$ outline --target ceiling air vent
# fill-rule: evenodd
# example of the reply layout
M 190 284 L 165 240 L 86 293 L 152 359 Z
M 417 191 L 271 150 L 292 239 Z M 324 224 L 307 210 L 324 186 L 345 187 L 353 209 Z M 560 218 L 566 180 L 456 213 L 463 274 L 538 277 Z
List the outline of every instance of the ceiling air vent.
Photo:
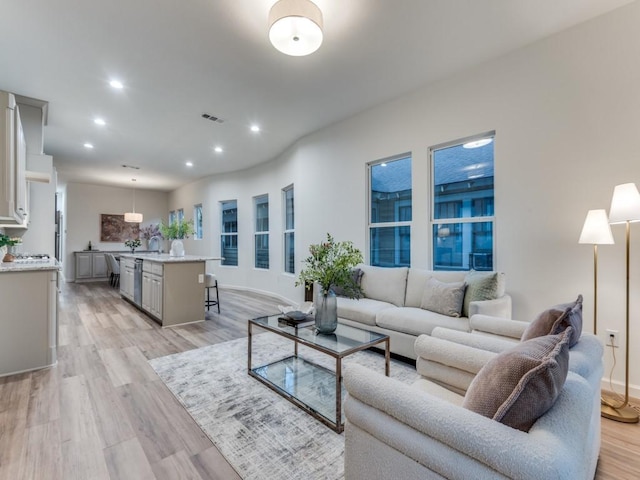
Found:
M 205 119 L 218 123 L 222 124 L 224 121 L 224 120 L 218 117 L 211 115 L 207 113 L 203 113 L 201 116 Z

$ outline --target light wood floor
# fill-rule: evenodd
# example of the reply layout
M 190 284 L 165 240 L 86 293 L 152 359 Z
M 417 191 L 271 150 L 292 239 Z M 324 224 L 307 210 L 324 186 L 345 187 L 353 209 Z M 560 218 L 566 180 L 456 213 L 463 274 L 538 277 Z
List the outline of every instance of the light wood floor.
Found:
M 0 480 L 171 479 L 238 479 L 237 475 L 163 384 L 147 363 L 149 359 L 246 336 L 246 319 L 275 311 L 277 302 L 265 297 L 231 291 L 222 292 L 222 314 L 210 313 L 207 322 L 169 329 L 163 329 L 121 299 L 115 290 L 104 283 L 63 285 L 59 317 L 59 364 L 55 367 L 29 373 L 0 378 Z M 640 479 L 640 426 L 602 420 L 603 441 L 597 479 Z

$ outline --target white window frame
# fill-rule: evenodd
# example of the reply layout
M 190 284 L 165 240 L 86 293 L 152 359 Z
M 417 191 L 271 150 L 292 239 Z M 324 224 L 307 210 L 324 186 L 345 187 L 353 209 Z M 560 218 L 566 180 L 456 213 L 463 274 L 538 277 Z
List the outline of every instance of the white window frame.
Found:
M 270 249 L 270 233 L 269 235 L 270 223 L 269 198 L 269 194 L 263 194 L 253 198 L 254 214 L 254 268 L 262 270 L 268 270 L 271 264 L 270 253 L 268 249 L 267 254 L 267 267 L 259 266 L 257 264 L 257 251 L 258 237 L 266 236 L 269 247 Z M 258 205 L 264 204 L 265 202 L 267 206 L 267 216 L 266 218 L 268 226 L 267 230 L 258 230 Z
M 239 221 L 239 211 L 237 198 L 220 202 L 220 241 L 221 255 L 224 256 L 222 246 L 224 237 L 236 237 L 236 245 L 238 245 L 238 256 L 237 261 L 235 265 L 231 264 L 226 264 L 226 259 L 221 262 L 221 265 L 225 266 L 234 267 L 238 267 L 239 265 Z M 224 232 L 224 215 L 225 205 L 233 202 L 235 203 L 236 213 L 236 232 Z
M 411 200 L 412 214 L 412 221 L 382 222 L 373 222 L 372 214 L 373 208 L 371 203 L 372 199 L 371 190 L 372 192 L 372 171 L 373 167 L 394 162 L 395 161 L 407 159 L 413 163 L 413 157 L 410 151 L 405 153 L 367 163 L 367 167 L 367 219 L 366 248 L 366 260 L 369 265 L 373 265 L 371 255 L 371 233 L 374 228 L 390 228 L 408 226 L 412 237 L 413 230 L 412 226 L 413 220 L 413 167 L 411 180 L 412 188 L 412 196 Z M 395 262 L 399 264 L 400 251 L 396 250 L 394 256 Z M 407 206 L 408 202 L 404 201 L 402 206 Z
M 285 273 L 291 274 L 295 275 L 296 265 L 295 258 L 296 254 L 295 243 L 295 193 L 294 184 L 292 184 L 282 189 L 283 219 L 283 269 Z M 289 234 L 293 234 L 293 241 L 292 246 L 294 259 L 292 263 L 293 272 L 287 270 L 287 259 L 288 253 L 286 250 L 287 243 L 286 239 Z M 287 192 L 292 191 L 293 212 L 292 210 L 292 228 L 287 228 L 288 205 L 287 204 Z
M 193 219 L 194 217 L 194 240 L 203 240 L 203 210 L 202 203 L 194 205 Z
M 495 153 L 493 159 L 494 181 L 493 187 L 494 191 L 494 216 L 488 216 L 451 218 L 445 218 L 435 219 L 435 170 L 434 153 L 438 150 L 448 148 L 488 137 L 491 137 L 495 143 L 496 131 L 492 131 L 467 137 L 436 145 L 429 148 L 430 175 L 431 177 L 429 188 L 430 192 L 429 203 L 429 246 L 429 261 L 432 269 L 435 269 L 434 260 L 433 230 L 435 226 L 449 224 L 465 224 L 488 223 L 492 223 L 492 259 L 493 269 L 495 270 L 497 264 L 496 245 L 496 226 L 495 203 Z

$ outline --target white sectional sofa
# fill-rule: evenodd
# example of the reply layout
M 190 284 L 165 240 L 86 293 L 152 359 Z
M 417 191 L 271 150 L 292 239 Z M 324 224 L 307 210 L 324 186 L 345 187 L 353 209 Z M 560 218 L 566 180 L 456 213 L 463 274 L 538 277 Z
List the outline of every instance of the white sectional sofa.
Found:
M 345 403 L 345 480 L 400 478 L 405 479 L 459 479 L 586 480 L 594 478 L 600 445 L 600 379 L 603 373 L 602 359 L 603 347 L 594 334 L 582 334 L 579 341 L 569 352 L 568 374 L 555 404 L 535 422 L 529 431 L 521 431 L 462 407 L 467 388 L 480 369 L 499 353 L 514 347 L 512 332 L 520 330 L 522 321 L 509 325 L 509 321 L 497 319 L 493 322 L 483 322 L 492 329 L 500 323 L 507 326 L 506 339 L 489 338 L 475 333 L 464 333 L 436 327 L 430 337 L 422 336 L 416 343 L 421 379 L 411 386 L 357 365 L 351 366 L 345 373 L 345 384 L 348 394 Z
M 469 317 L 478 314 L 510 318 L 512 311 L 511 297 L 504 292 L 504 274 L 498 274 L 499 283 L 498 298 L 492 300 L 472 301 L 468 304 L 468 316 L 452 317 L 421 308 L 424 292 L 430 278 L 448 283 L 465 281 L 469 272 L 463 271 L 432 271 L 406 267 L 388 268 L 360 265 L 359 267 L 364 273 L 361 280 L 361 286 L 364 292 L 364 298 L 356 299 L 338 297 L 338 319 L 341 323 L 390 335 L 391 351 L 405 357 L 415 359 L 414 343 L 419 335 L 424 334 L 430 335 L 434 328 L 441 327 L 467 332 L 471 331 Z

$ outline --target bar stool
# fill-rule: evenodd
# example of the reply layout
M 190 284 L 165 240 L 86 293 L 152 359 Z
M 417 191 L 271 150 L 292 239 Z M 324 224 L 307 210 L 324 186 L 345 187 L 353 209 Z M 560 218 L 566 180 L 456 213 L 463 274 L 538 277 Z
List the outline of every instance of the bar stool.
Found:
M 210 273 L 206 273 L 205 278 L 205 286 L 207 294 L 206 296 L 205 305 L 208 312 L 210 306 L 217 306 L 218 313 L 220 313 L 219 297 L 218 284 L 215 274 Z M 215 290 L 216 299 L 212 300 L 210 297 L 210 291 L 213 287 Z

